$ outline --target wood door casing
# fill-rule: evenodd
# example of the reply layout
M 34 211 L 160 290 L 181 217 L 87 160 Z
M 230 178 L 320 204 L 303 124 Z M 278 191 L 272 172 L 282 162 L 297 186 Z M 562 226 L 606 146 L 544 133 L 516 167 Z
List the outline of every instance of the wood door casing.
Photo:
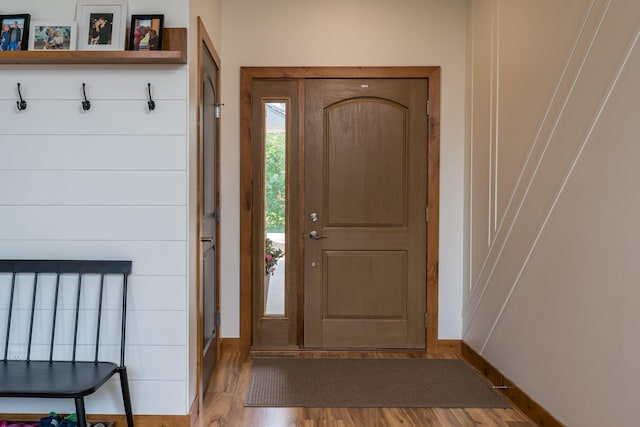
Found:
M 255 176 L 252 170 L 252 159 L 256 149 L 252 137 L 252 88 L 255 81 L 264 79 L 377 78 L 383 79 L 392 78 L 403 79 L 407 78 L 428 79 L 430 110 L 428 120 L 428 159 L 424 167 L 428 168 L 428 197 L 429 219 L 427 226 L 426 289 L 426 298 L 428 321 L 426 329 L 427 351 L 438 351 L 438 298 L 439 178 L 440 136 L 440 90 L 441 72 L 439 66 L 428 67 L 416 66 L 414 67 L 241 67 L 240 78 L 240 112 L 241 116 L 240 135 L 240 330 L 239 347 L 241 352 L 248 352 L 251 348 L 253 299 L 252 291 L 254 258 L 253 237 L 255 232 L 253 225 L 254 216 L 259 214 L 258 209 L 253 203 L 254 182 Z M 302 317 L 298 322 L 298 335 L 302 336 Z M 302 250 L 302 242 L 300 238 L 298 247 Z M 303 298 L 301 291 L 297 297 Z M 303 90 L 298 93 L 303 97 Z M 299 221 L 305 220 L 300 216 Z
M 427 127 L 426 104 L 428 88 L 426 79 L 318 79 L 305 82 L 305 217 L 307 232 L 315 231 L 323 238 L 316 240 L 308 238 L 305 244 L 305 316 L 304 343 L 307 348 L 425 348 L 426 217 L 427 193 Z M 311 212 L 317 213 L 318 221 L 310 221 Z

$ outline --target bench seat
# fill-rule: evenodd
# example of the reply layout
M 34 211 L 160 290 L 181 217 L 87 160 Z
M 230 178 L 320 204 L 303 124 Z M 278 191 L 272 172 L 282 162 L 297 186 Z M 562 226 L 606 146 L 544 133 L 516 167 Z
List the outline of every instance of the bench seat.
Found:
M 115 363 L 110 362 L 30 361 L 32 362 L 10 360 L 8 361 L 0 361 L 0 396 L 49 398 L 53 397 L 62 398 L 73 398 L 85 396 L 94 392 L 119 370 Z

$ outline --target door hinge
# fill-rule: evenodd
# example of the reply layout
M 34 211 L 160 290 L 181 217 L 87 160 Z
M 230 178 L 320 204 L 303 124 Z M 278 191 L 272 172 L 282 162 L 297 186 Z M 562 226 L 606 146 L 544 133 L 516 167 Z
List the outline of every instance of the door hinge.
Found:
M 219 223 L 221 220 L 221 213 L 219 209 L 215 209 L 213 213 L 214 220 Z
M 214 118 L 219 119 L 221 118 L 221 107 L 225 105 L 223 104 L 218 103 L 214 104 Z
M 425 221 L 428 222 L 429 220 L 429 211 L 427 206 L 425 209 Z
M 430 115 L 430 101 L 428 98 L 426 101 L 426 114 L 428 118 Z
M 215 326 L 216 328 L 220 326 L 221 322 L 221 316 L 220 312 L 216 312 L 215 315 Z
M 428 315 L 429 314 L 425 313 L 425 328 L 427 327 L 428 323 Z

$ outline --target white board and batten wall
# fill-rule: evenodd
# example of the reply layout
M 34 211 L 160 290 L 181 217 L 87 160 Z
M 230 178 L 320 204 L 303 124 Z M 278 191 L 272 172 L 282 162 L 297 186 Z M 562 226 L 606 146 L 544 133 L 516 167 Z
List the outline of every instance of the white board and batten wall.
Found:
M 636 306 L 640 299 L 638 251 L 640 204 L 637 194 L 639 180 L 640 88 L 640 2 L 620 0 L 583 0 L 519 2 L 504 0 L 469 1 L 468 164 L 469 267 L 464 288 L 465 295 L 463 339 L 567 426 L 597 427 L 605 425 L 627 427 L 638 425 L 635 403 L 638 393 L 640 346 L 636 337 L 640 316 Z
M 128 259 L 133 261 L 133 273 L 130 281 L 127 347 L 127 358 L 135 413 L 185 414 L 187 406 L 187 277 L 186 244 L 187 237 L 186 66 L 52 66 L 16 67 L 0 69 L 0 258 Z M 62 400 L 47 402 L 23 399 L 0 399 L 0 412 L 46 413 L 50 410 L 73 412 L 73 402 Z M 94 413 L 122 413 L 122 407 L 117 378 L 87 399 L 87 410 Z M 15 105 L 17 81 L 22 84 L 22 93 L 28 104 L 26 111 L 18 112 Z M 148 111 L 146 96 L 147 83 L 151 83 L 157 109 Z M 83 81 L 92 107 L 84 112 L 81 104 Z M 25 337 L 12 336 L 12 345 L 18 352 Z M 0 297 L 0 310 L 6 310 L 7 299 Z M 8 292 L 6 285 L 0 292 Z

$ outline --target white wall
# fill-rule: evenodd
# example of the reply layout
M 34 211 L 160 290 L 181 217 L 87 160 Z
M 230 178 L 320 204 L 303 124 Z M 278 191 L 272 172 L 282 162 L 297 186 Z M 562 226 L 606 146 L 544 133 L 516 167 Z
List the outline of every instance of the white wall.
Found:
M 186 66 L 3 66 L 0 70 L 0 229 L 0 258 L 30 258 L 133 259 L 128 322 L 127 356 L 134 412 L 140 414 L 186 414 L 189 408 L 188 390 L 187 217 L 188 154 L 187 150 L 188 78 Z M 29 0 L 0 6 L 1 13 L 31 12 L 32 19 L 74 19 L 76 2 Z M 129 13 L 165 13 L 167 26 L 186 27 L 189 23 L 188 7 L 169 1 L 129 0 Z M 0 413 L 45 413 L 49 411 L 73 412 L 73 400 L 0 399 Z M 87 411 L 94 413 L 123 413 L 118 382 L 112 381 L 87 400 Z M 16 83 L 21 81 L 29 109 L 19 113 L 15 109 Z M 80 104 L 82 82 L 86 82 L 92 109 L 83 113 Z M 151 82 L 157 110 L 146 112 L 146 82 Z
M 442 66 L 442 89 L 441 166 L 440 295 L 439 334 L 440 339 L 460 338 L 461 330 L 463 239 L 464 112 L 465 34 L 466 4 L 465 0 L 406 0 L 401 3 L 378 0 L 329 0 L 320 2 L 287 0 L 235 0 L 222 3 L 222 43 L 224 47 L 223 100 L 225 104 L 222 149 L 222 189 L 225 250 L 222 254 L 222 331 L 225 337 L 239 337 L 239 69 L 243 66 Z
M 31 16 L 31 20 L 75 20 L 76 8 L 77 0 L 57 0 L 53 1 L 45 0 L 23 0 L 18 2 L 3 1 L 0 5 L 0 14 L 21 13 L 29 13 Z M 187 5 L 180 4 L 174 0 L 128 0 L 128 14 L 165 14 L 165 27 L 186 27 L 188 23 L 189 10 Z M 129 18 L 127 18 L 127 28 L 130 23 Z
M 465 285 L 464 326 L 463 339 L 567 426 L 583 427 L 612 425 L 624 427 L 638 425 L 634 403 L 640 378 L 637 368 L 640 346 L 635 338 L 640 317 L 635 306 L 640 299 L 638 253 L 640 203 L 636 197 L 640 171 L 637 167 L 640 102 L 639 2 L 620 0 L 515 1 L 479 0 L 470 3 L 469 26 L 474 43 L 470 46 L 468 155 L 470 165 L 468 211 L 470 234 L 468 244 L 469 265 Z

